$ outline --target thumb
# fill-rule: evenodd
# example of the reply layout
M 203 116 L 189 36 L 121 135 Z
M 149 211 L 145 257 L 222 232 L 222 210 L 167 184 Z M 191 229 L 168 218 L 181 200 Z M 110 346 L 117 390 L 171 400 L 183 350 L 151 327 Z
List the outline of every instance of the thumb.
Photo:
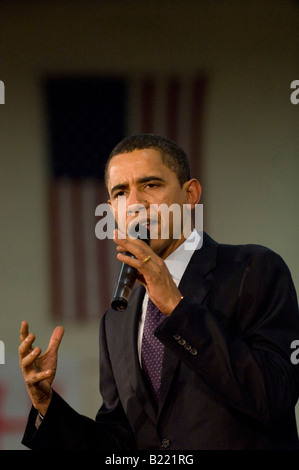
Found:
M 54 330 L 50 339 L 48 347 L 48 350 L 57 351 L 59 347 L 63 337 L 64 333 L 64 328 L 61 326 L 57 326 Z

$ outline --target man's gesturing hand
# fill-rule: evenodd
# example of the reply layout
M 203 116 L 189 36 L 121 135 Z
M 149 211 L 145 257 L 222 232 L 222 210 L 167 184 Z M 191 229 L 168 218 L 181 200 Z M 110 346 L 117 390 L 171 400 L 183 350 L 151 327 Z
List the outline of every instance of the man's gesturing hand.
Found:
M 57 363 L 58 349 L 64 333 L 64 329 L 60 326 L 56 327 L 51 337 L 48 348 L 42 355 L 39 347 L 32 348 L 33 343 L 35 339 L 34 335 L 28 331 L 28 323 L 24 321 L 21 323 L 19 353 L 20 365 L 26 385 L 28 393 L 35 408 L 44 416 L 51 401 L 52 393 L 51 385 L 54 379 L 57 367 Z

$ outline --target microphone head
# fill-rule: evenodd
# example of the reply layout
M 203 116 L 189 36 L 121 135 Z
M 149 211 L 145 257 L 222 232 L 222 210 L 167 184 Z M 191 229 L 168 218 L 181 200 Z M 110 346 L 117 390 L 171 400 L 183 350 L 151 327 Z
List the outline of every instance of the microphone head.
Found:
M 128 303 L 127 299 L 124 297 L 120 297 L 118 298 L 114 298 L 111 303 L 111 306 L 113 310 L 118 311 L 122 311 L 126 310 Z
M 117 311 L 124 311 L 127 307 L 130 296 L 137 277 L 138 271 L 134 268 L 127 264 L 122 263 L 118 277 L 115 287 L 111 304 L 112 308 Z M 137 238 L 145 241 L 148 245 L 150 242 L 150 231 L 146 225 L 137 224 L 130 228 L 128 235 L 133 238 Z M 131 253 L 126 252 L 127 255 L 134 257 Z

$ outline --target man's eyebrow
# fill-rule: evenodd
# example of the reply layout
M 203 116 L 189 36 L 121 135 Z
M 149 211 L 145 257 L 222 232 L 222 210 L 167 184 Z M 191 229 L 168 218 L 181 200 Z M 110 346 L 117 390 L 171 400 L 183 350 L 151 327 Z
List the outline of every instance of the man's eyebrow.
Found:
M 137 184 L 148 183 L 146 182 L 155 181 L 159 181 L 164 182 L 166 181 L 162 178 L 154 175 L 150 175 L 150 176 L 143 177 L 138 179 L 137 182 Z M 114 186 L 111 190 L 111 194 L 112 194 L 118 190 L 123 190 L 127 188 L 128 187 L 128 183 L 121 183 L 119 184 Z
M 114 186 L 111 190 L 111 194 L 112 194 L 118 190 L 123 190 L 127 188 L 128 184 L 124 184 L 126 183 L 122 184 L 119 184 Z
M 162 178 L 154 175 L 150 175 L 152 176 L 147 176 L 139 179 L 138 178 L 137 183 L 144 183 L 152 181 L 159 181 L 164 182 L 166 181 Z

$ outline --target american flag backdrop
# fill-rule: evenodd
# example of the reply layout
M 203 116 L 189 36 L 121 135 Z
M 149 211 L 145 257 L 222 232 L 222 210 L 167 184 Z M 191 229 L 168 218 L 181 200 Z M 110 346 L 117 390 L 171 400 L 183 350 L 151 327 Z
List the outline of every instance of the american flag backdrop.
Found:
M 98 219 L 95 215 L 95 208 L 108 200 L 103 177 L 105 161 L 112 149 L 124 136 L 141 133 L 155 133 L 167 136 L 177 142 L 189 156 L 193 176 L 200 178 L 200 168 L 204 101 L 207 81 L 201 73 L 190 77 L 164 76 L 128 78 L 124 77 L 61 77 L 49 78 L 45 85 L 48 122 L 49 150 L 49 241 L 51 292 L 51 313 L 57 319 L 70 318 L 84 320 L 101 316 L 109 306 L 120 264 L 116 257 L 115 243 L 111 240 L 96 239 L 95 228 Z

